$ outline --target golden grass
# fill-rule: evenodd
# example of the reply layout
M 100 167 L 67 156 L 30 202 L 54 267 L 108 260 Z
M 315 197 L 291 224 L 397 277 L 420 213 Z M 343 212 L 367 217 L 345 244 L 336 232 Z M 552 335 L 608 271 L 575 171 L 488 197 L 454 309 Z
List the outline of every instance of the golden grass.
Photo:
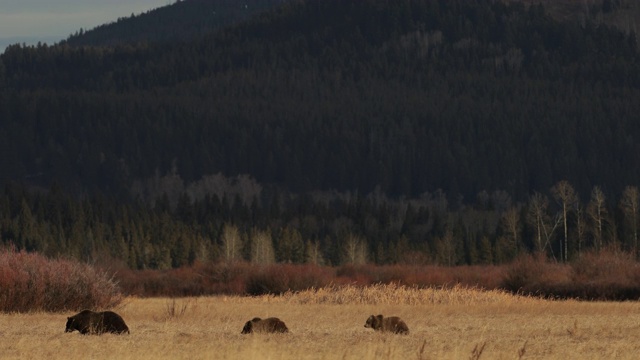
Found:
M 640 302 L 617 303 L 562 301 L 550 301 L 514 296 L 501 292 L 459 288 L 445 290 L 427 289 L 422 290 L 392 285 L 380 285 L 368 288 L 332 287 L 276 296 L 246 297 L 207 297 L 178 299 L 156 298 L 147 299 L 129 298 L 116 310 L 124 317 L 131 329 L 131 335 L 83 336 L 77 333 L 63 333 L 67 314 L 0 314 L 0 354 L 3 359 L 293 359 L 598 359 L 604 358 L 635 359 L 639 353 L 640 321 Z M 407 336 L 377 333 L 363 327 L 368 315 L 379 313 L 403 317 L 412 332 Z M 287 334 L 259 335 L 240 335 L 243 323 L 255 316 L 265 317 L 276 316 L 285 321 L 291 332 Z
M 483 291 L 467 287 L 457 286 L 444 290 L 436 288 L 417 289 L 392 283 L 390 284 L 379 284 L 365 287 L 347 286 L 331 286 L 294 293 L 287 293 L 279 297 L 272 297 L 277 301 L 294 302 L 300 304 L 327 304 L 374 305 L 436 305 L 440 304 L 453 305 L 471 305 L 522 302 L 540 301 L 537 299 L 526 297 L 515 297 L 511 294 L 500 290 Z

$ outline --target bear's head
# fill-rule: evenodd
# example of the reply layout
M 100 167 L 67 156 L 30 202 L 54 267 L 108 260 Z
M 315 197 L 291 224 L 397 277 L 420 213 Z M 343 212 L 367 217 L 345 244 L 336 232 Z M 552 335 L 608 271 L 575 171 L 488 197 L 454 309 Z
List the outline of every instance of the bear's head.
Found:
M 242 330 L 241 334 L 248 334 L 252 332 L 253 322 L 251 321 L 247 321 L 244 326 Z
M 256 317 L 246 322 L 242 330 L 241 334 L 245 334 L 252 333 L 253 331 L 253 324 L 261 321 L 262 319 L 258 317 Z
M 364 327 L 369 328 L 376 329 L 380 328 L 381 324 L 382 324 L 383 316 L 381 315 L 376 315 L 378 316 L 371 315 L 367 320 L 364 326 Z
M 72 332 L 75 330 L 81 331 L 80 330 L 74 317 L 68 317 L 67 320 L 65 331 L 66 332 Z

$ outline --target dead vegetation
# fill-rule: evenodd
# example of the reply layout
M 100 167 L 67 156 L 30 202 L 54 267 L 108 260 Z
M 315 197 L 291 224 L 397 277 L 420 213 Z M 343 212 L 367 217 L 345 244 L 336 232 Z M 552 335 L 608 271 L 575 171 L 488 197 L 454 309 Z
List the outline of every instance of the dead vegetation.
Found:
M 434 287 L 426 288 L 418 288 L 392 283 L 388 284 L 376 284 L 366 287 L 350 285 L 338 286 L 334 285 L 297 292 L 288 292 L 280 296 L 265 297 L 273 301 L 302 304 L 360 305 L 473 305 L 484 304 L 536 302 L 541 300 L 535 298 L 520 296 L 516 296 L 501 290 L 491 290 L 487 291 L 476 288 L 465 287 L 458 285 L 444 289 Z
M 281 296 L 267 295 L 253 297 L 223 296 L 177 299 L 169 298 L 127 298 L 118 311 L 127 321 L 132 333 L 125 337 L 108 334 L 100 337 L 82 337 L 64 333 L 64 324 L 67 314 L 37 313 L 0 314 L 0 333 L 3 338 L 0 348 L 3 357 L 15 359 L 52 358 L 64 353 L 67 359 L 93 358 L 97 354 L 106 359 L 225 359 L 248 358 L 295 359 L 515 359 L 537 358 L 552 359 L 599 359 L 604 358 L 635 359 L 640 348 L 636 341 L 640 334 L 635 315 L 640 311 L 640 302 L 580 302 L 571 300 L 553 301 L 512 295 L 508 293 L 458 287 L 446 289 L 422 289 L 390 284 L 363 288 L 350 285 L 287 293 Z M 404 319 L 412 331 L 406 336 L 367 331 L 361 321 L 372 313 L 394 314 Z M 274 334 L 258 334 L 248 337 L 240 334 L 243 325 L 251 316 L 278 317 L 285 321 L 291 332 L 285 336 Z

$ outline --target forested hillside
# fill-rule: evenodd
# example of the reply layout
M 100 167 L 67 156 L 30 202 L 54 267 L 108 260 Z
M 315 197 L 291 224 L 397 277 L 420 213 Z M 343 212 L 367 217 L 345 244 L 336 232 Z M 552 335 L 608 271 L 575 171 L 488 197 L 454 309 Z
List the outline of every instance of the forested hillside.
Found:
M 106 48 L 69 47 L 9 48 L 2 57 L 4 76 L 2 141 L 8 162 L 5 173 L 17 179 L 36 175 L 46 183 L 54 179 L 90 191 L 129 191 L 132 182 L 175 171 L 188 183 L 210 174 L 249 174 L 262 183 L 275 183 L 293 191 L 320 189 L 359 190 L 366 193 L 377 187 L 388 194 L 412 196 L 437 189 L 469 198 L 483 190 L 504 190 L 521 200 L 537 189 L 546 189 L 560 179 L 569 179 L 584 195 L 596 184 L 618 192 L 638 178 L 638 145 L 633 139 L 638 130 L 638 65 L 635 38 L 602 25 L 557 22 L 547 16 L 543 8 L 478 1 L 472 2 L 406 1 L 392 3 L 373 1 L 311 1 L 290 3 L 270 13 L 192 42 Z
M 381 263 L 411 261 L 453 264 L 507 261 L 520 251 L 548 251 L 550 256 L 566 259 L 584 249 L 612 245 L 637 250 L 637 207 L 618 205 L 637 201 L 637 183 L 640 176 L 640 101 L 640 68 L 635 33 L 606 25 L 595 17 L 574 21 L 553 18 L 543 6 L 480 0 L 309 0 L 288 2 L 242 21 L 206 33 L 209 25 L 175 25 L 183 34 L 174 38 L 161 34 L 144 42 L 118 35 L 120 27 L 133 30 L 180 14 L 188 0 L 163 8 L 161 14 L 129 18 L 54 46 L 9 47 L 0 58 L 0 124 L 1 182 L 55 190 L 75 197 L 65 200 L 21 192 L 23 201 L 8 184 L 2 212 L 2 239 L 30 249 L 84 257 L 108 251 L 136 268 L 178 266 L 199 258 L 218 258 L 230 231 L 244 239 L 241 258 L 251 259 L 252 234 L 268 234 L 276 249 L 276 261 L 302 262 L 315 245 L 327 264 L 344 262 L 344 244 L 363 244 L 365 258 Z M 45 212 L 49 202 L 71 208 L 67 219 Z M 115 203 L 84 204 L 95 197 Z M 37 236 L 23 233 L 37 224 Z M 96 216 L 91 225 L 75 218 L 86 219 Z
M 81 29 L 61 43 L 73 46 L 93 46 L 138 45 L 150 43 L 161 43 L 193 40 L 208 34 L 221 27 L 230 25 L 241 21 L 284 2 L 284 0 L 214 0 L 189 0 L 187 1 L 175 1 L 174 4 L 151 10 L 145 13 L 125 18 L 121 18 L 114 22 L 98 26 L 88 31 Z

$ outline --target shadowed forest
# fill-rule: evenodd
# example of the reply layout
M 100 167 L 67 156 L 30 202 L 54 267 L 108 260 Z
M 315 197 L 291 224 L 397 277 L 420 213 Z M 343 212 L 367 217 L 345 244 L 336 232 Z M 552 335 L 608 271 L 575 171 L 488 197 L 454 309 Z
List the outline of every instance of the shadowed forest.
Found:
M 66 257 L 117 269 L 164 270 L 218 263 L 305 264 L 324 266 L 399 265 L 500 265 L 533 253 L 551 262 L 572 263 L 587 255 L 607 251 L 635 261 L 638 256 L 640 154 L 640 66 L 635 27 L 636 4 L 622 0 L 592 1 L 587 8 L 525 2 L 424 0 L 210 1 L 185 0 L 153 11 L 77 33 L 57 45 L 11 46 L 0 56 L 0 243 L 55 258 Z

